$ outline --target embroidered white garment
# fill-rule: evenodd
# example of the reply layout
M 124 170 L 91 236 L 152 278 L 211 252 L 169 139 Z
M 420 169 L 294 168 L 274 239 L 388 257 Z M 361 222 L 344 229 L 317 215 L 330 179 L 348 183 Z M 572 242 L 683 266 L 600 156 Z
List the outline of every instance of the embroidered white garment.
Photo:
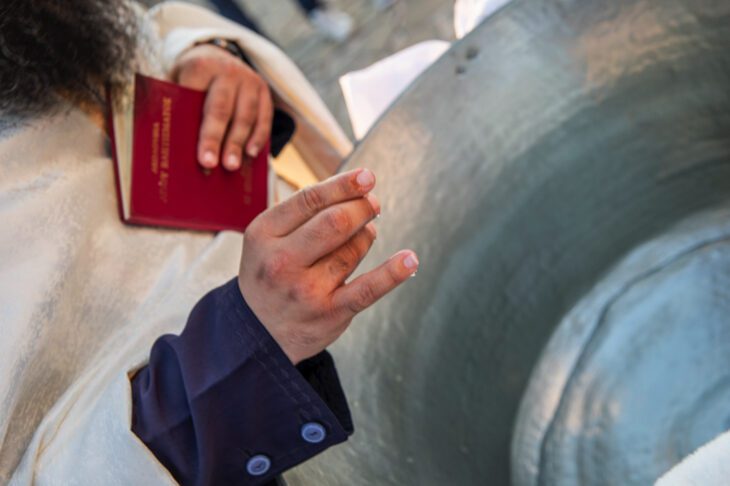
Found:
M 105 134 L 81 110 L 71 107 L 0 138 L 0 278 L 0 484 L 119 485 L 174 484 L 174 480 L 131 431 L 131 394 L 128 375 L 145 363 L 154 340 L 162 334 L 181 331 L 191 308 L 205 293 L 237 275 L 242 239 L 239 233 L 212 234 L 126 226 L 119 221 L 112 164 Z M 242 28 L 227 27 L 226 34 L 246 38 L 240 43 L 266 67 L 271 84 L 299 93 L 289 104 L 345 150 L 347 140 L 311 87 L 281 51 Z M 149 12 L 164 38 L 162 65 L 168 65 L 181 50 L 199 38 L 194 24 L 218 17 L 191 6 L 168 4 Z M 168 20 L 187 20 L 186 32 L 178 33 Z M 174 36 L 177 52 L 168 42 Z

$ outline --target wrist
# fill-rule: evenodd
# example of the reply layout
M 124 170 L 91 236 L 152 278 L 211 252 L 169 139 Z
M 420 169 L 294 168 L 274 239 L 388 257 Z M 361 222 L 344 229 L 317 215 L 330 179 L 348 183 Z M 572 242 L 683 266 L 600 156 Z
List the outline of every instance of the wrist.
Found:
M 195 46 L 206 45 L 214 46 L 225 51 L 231 55 L 241 60 L 250 66 L 251 64 L 244 51 L 236 41 L 230 39 L 220 38 L 217 37 L 196 43 Z
M 291 345 L 293 340 L 286 338 L 286 333 L 280 333 L 271 326 L 271 320 L 266 318 L 266 314 L 259 309 L 255 298 L 248 299 L 253 293 L 246 291 L 246 287 L 239 275 L 237 279 L 237 287 L 241 297 L 248 307 L 253 315 L 257 318 L 259 322 L 276 344 L 291 362 L 295 366 L 309 357 L 295 351 L 296 346 Z

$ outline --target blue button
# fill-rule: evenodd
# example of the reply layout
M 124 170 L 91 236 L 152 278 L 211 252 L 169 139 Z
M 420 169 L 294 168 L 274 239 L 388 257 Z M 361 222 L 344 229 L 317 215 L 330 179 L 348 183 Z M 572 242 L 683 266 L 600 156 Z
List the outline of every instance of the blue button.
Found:
M 267 456 L 263 455 L 257 455 L 250 458 L 247 463 L 246 468 L 249 474 L 253 476 L 260 476 L 266 474 L 269 470 L 271 466 L 271 461 Z
M 301 427 L 301 435 L 303 439 L 307 442 L 314 444 L 322 442 L 326 437 L 326 432 L 325 428 L 321 424 L 314 422 L 310 422 Z

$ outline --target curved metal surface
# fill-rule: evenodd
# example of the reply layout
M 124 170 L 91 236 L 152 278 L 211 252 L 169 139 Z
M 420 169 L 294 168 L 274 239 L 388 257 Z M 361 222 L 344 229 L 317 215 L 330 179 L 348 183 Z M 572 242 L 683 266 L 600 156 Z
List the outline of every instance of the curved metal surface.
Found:
M 364 265 L 368 267 L 401 247 L 414 247 L 421 257 L 419 276 L 356 320 L 333 350 L 351 403 L 357 430 L 349 442 L 326 453 L 287 475 L 290 484 L 345 485 L 508 484 L 534 484 L 642 484 L 658 475 L 699 442 L 729 426 L 720 410 L 728 397 L 725 382 L 730 375 L 727 322 L 729 254 L 724 244 L 679 258 L 684 243 L 710 244 L 707 235 L 723 235 L 730 195 L 730 4 L 725 0 L 515 0 L 456 45 L 405 94 L 354 153 L 347 167 L 370 166 L 380 178 L 377 191 L 383 207 L 378 243 Z M 642 273 L 630 273 L 625 265 L 639 261 L 633 272 L 674 256 L 677 262 L 616 295 L 615 289 Z M 587 323 L 602 323 L 584 335 L 564 323 L 588 307 Z M 667 401 L 676 395 L 679 379 L 696 381 L 676 410 Z M 644 433 L 649 452 L 636 458 L 630 443 Z M 684 443 L 665 450 L 659 448 L 661 440 L 689 434 Z M 561 336 L 570 338 L 564 348 L 556 348 Z M 513 436 L 515 457 L 510 459 Z
M 730 373 L 728 369 L 730 339 L 730 210 L 725 209 L 694 216 L 670 231 L 635 250 L 600 282 L 565 316 L 545 348 L 522 401 L 513 438 L 513 485 L 564 484 L 585 485 L 650 484 L 683 458 L 730 427 Z

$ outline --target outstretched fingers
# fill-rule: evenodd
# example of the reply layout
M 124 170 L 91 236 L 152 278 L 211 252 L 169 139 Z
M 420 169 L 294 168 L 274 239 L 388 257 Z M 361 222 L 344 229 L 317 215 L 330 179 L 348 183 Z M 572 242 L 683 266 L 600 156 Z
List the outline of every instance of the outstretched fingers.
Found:
M 292 241 L 292 247 L 296 249 L 294 253 L 302 264 L 309 266 L 341 247 L 380 213 L 380 204 L 374 195 L 369 194 L 361 198 L 334 205 L 322 211 L 292 233 L 286 237 Z
M 325 209 L 333 205 L 365 196 L 375 185 L 375 176 L 369 169 L 355 169 L 332 177 L 318 184 L 306 188 L 296 193 L 290 198 L 267 211 L 264 223 L 267 232 L 272 236 L 285 236 L 297 229 Z

